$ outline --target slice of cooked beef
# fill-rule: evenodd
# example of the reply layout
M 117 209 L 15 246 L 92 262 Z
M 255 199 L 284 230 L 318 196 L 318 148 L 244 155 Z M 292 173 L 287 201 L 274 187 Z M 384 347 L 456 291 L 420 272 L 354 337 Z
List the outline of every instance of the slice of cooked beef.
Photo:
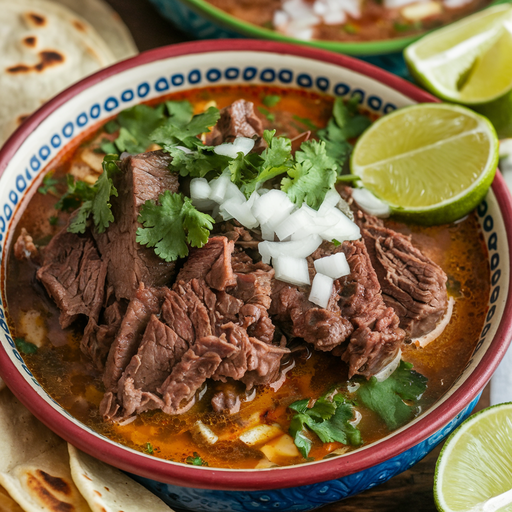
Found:
M 261 138 L 263 134 L 263 125 L 261 120 L 254 111 L 254 103 L 240 99 L 220 111 L 220 118 L 210 133 L 206 134 L 205 141 L 205 145 L 218 145 L 224 142 L 231 142 L 238 137 L 245 137 L 250 138 L 257 137 Z
M 209 239 L 206 245 L 201 248 L 194 248 L 190 250 L 189 256 L 179 273 L 176 280 L 177 283 L 183 282 L 186 283 L 194 279 L 204 280 L 211 287 L 216 290 L 223 291 L 236 284 L 236 276 L 234 275 L 231 263 L 231 255 L 234 249 L 234 242 L 229 240 L 223 236 L 217 236 Z
M 213 395 L 211 402 L 213 410 L 217 413 L 231 415 L 240 412 L 241 402 L 240 396 L 235 387 L 232 383 L 223 383 L 223 387 Z
M 89 234 L 83 235 L 69 233 L 65 227 L 53 238 L 45 249 L 42 267 L 37 272 L 37 277 L 42 283 L 61 311 L 59 320 L 62 328 L 68 327 L 81 315 L 97 320 L 104 302 L 105 290 L 105 281 L 107 269 L 106 263 L 101 259 L 93 239 Z
M 186 352 L 179 363 L 174 366 L 172 372 L 163 384 L 158 388 L 158 392 L 162 395 L 164 404 L 161 408 L 166 414 L 179 414 L 189 410 L 195 402 L 195 392 L 203 385 L 205 381 L 213 375 L 223 360 L 234 355 L 239 349 L 226 341 L 224 337 L 208 336 L 197 340 L 193 346 Z
M 141 283 L 135 295 L 128 305 L 126 313 L 123 318 L 116 337 L 110 348 L 107 359 L 103 379 L 107 391 L 116 391 L 118 382 L 133 356 L 137 353 L 143 334 L 152 315 L 160 312 L 165 290 L 156 288 L 146 287 Z
M 108 281 L 114 288 L 117 299 L 131 300 L 142 282 L 147 286 L 162 286 L 168 283 L 174 273 L 175 262 L 166 262 L 157 256 L 152 248 L 142 246 L 136 242 L 136 232 L 139 226 L 138 219 L 140 209 L 147 200 L 157 201 L 160 194 L 167 190 L 178 192 L 178 176 L 169 170 L 171 157 L 159 151 L 125 157 L 120 163 L 120 173 L 114 178 L 119 197 L 112 197 L 112 209 L 115 220 L 103 234 L 94 234 L 103 260 L 108 263 Z
M 80 346 L 82 352 L 88 355 L 99 369 L 103 369 L 105 364 L 108 353 L 119 329 L 123 317 L 126 310 L 126 306 L 117 301 L 107 307 L 100 316 L 101 323 L 96 322 L 95 318 L 90 318 L 88 323 L 84 331 L 84 335 L 81 341 Z
M 363 241 L 357 240 L 343 243 L 342 247 L 351 271 L 349 275 L 339 279 L 336 284 L 338 289 L 340 310 L 343 317 L 349 319 L 355 329 L 350 337 L 348 345 L 345 349 L 339 348 L 342 353 L 342 359 L 349 364 L 349 378 L 356 374 L 364 375 L 368 378 L 376 373 L 396 356 L 405 337 L 404 331 L 399 328 L 399 320 L 393 308 L 386 306 L 382 296 L 380 284 Z
M 447 277 L 444 271 L 433 261 L 412 245 L 411 238 L 384 226 L 383 220 L 361 210 L 353 199 L 350 188 L 346 187 L 341 191 L 354 213 L 354 220 L 359 226 L 374 268 L 382 288 L 382 294 L 386 305 L 393 307 L 400 319 L 400 327 L 405 331 L 407 339 L 419 337 L 433 330 L 447 310 L 448 300 L 446 285 Z

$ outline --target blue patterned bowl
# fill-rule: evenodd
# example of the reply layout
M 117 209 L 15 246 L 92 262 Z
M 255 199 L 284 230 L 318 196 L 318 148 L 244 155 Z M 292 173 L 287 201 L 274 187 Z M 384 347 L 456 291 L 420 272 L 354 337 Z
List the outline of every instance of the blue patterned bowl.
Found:
M 0 152 L 0 262 L 1 269 L 0 338 L 0 374 L 19 399 L 42 421 L 65 439 L 84 451 L 131 474 L 172 506 L 193 511 L 307 511 L 344 498 L 372 487 L 409 468 L 423 457 L 469 415 L 480 393 L 505 353 L 512 334 L 512 305 L 509 293 L 512 226 L 503 220 L 512 218 L 511 199 L 502 178 L 498 176 L 478 212 L 489 254 L 492 282 L 487 318 L 480 340 L 463 373 L 437 404 L 410 423 L 380 441 L 351 453 L 325 460 L 289 467 L 254 470 L 234 470 L 192 466 L 159 459 L 120 445 L 94 432 L 69 414 L 51 398 L 25 365 L 6 322 L 5 276 L 8 271 L 6 256 L 12 243 L 13 228 L 22 210 L 41 182 L 46 165 L 66 148 L 71 141 L 121 110 L 141 102 L 158 98 L 171 92 L 222 84 L 269 84 L 325 92 L 334 96 L 349 97 L 356 93 L 362 95 L 365 108 L 378 115 L 416 102 L 435 101 L 432 97 L 408 83 L 366 63 L 320 50 L 263 41 L 232 40 L 186 44 L 154 50 L 108 68 L 78 83 L 45 105 L 22 125 Z

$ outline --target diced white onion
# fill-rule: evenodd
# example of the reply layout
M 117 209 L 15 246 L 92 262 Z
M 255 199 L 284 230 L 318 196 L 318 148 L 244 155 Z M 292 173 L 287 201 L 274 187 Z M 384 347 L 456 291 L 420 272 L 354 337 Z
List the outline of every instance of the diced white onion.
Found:
M 244 137 L 238 137 L 231 143 L 224 143 L 214 147 L 214 151 L 216 154 L 230 157 L 231 158 L 237 158 L 238 153 L 242 152 L 245 156 L 254 148 L 255 142 L 253 139 Z
M 360 385 L 360 383 L 356 382 L 352 383 L 350 383 L 347 387 L 347 389 L 349 393 L 353 393 L 359 389 Z
M 376 374 L 374 376 L 378 382 L 382 382 L 388 378 L 398 367 L 400 363 L 401 357 L 401 350 L 399 349 L 397 354 L 395 358 L 387 365 Z
M 237 186 L 233 182 L 229 181 L 230 182 L 226 185 L 226 189 L 223 201 L 231 200 L 235 200 L 237 202 L 242 203 L 246 202 L 245 196 Z
M 428 1 L 430 2 L 425 2 L 408 5 L 401 9 L 401 13 L 403 17 L 410 21 L 416 21 L 421 20 L 428 17 L 440 14 L 443 9 L 440 3 L 435 1 Z
M 328 276 L 333 279 L 338 279 L 346 275 L 350 274 L 350 268 L 347 261 L 344 253 L 340 252 L 333 255 L 318 259 L 314 261 L 315 270 L 320 273 Z
M 313 225 L 313 221 L 308 209 L 303 206 L 298 210 L 294 212 L 279 223 L 275 228 L 276 235 L 281 240 L 285 240 L 296 232 L 301 233 L 309 227 Z
M 362 188 L 352 190 L 353 198 L 361 208 L 365 212 L 378 217 L 384 218 L 390 216 L 390 210 L 389 206 L 378 198 L 371 192 L 368 189 Z
M 257 218 L 261 225 L 267 224 L 268 223 L 270 227 L 274 228 L 294 210 L 295 206 L 291 201 L 286 193 L 280 190 L 274 189 L 262 194 L 263 189 L 259 191 L 260 197 L 255 199 L 252 209 L 253 215 Z
M 335 239 L 341 242 L 345 240 L 356 240 L 360 238 L 360 228 L 342 212 L 335 207 L 329 214 L 331 220 L 336 220 L 335 224 L 328 228 L 324 229 L 320 232 L 320 236 L 326 240 L 331 241 Z
M 453 297 L 449 297 L 448 302 L 447 309 L 444 315 L 433 330 L 426 334 L 418 338 L 412 339 L 412 343 L 418 347 L 423 348 L 440 336 L 448 324 L 451 318 L 453 311 L 454 303 L 455 299 Z
M 323 201 L 318 210 L 318 216 L 322 216 L 328 212 L 331 208 L 336 207 L 341 199 L 342 199 L 340 195 L 336 190 L 337 189 L 331 188 L 327 193 Z
M 333 279 L 330 277 L 320 273 L 317 273 L 314 278 L 312 283 L 311 290 L 309 297 L 309 301 L 313 303 L 318 305 L 323 308 L 326 308 L 332 294 L 333 286 Z
M 197 443 L 203 444 L 214 445 L 219 439 L 217 435 L 206 425 L 199 420 L 194 424 L 190 432 L 192 436 Z
M 360 411 L 356 410 L 355 411 L 355 419 L 348 422 L 349 423 L 354 427 L 356 427 L 360 422 L 362 418 L 362 415 Z
M 227 187 L 231 182 L 230 175 L 227 173 L 222 173 L 219 177 L 214 179 L 210 182 L 211 192 L 209 198 L 210 199 L 218 203 L 222 203 L 225 197 Z
M 234 218 L 244 226 L 250 229 L 256 228 L 259 224 L 256 218 L 252 215 L 251 210 L 248 206 L 248 201 L 240 202 L 235 198 L 231 198 L 221 204 L 219 210 L 224 220 L 228 220 Z
M 209 182 L 204 178 L 193 178 L 190 183 L 190 195 L 191 199 L 209 199 L 211 192 L 211 188 Z
M 177 145 L 179 146 L 174 146 L 178 149 L 182 151 L 186 154 L 190 154 L 194 153 L 194 151 L 186 147 Z
M 298 258 L 305 258 L 310 255 L 319 247 L 322 242 L 321 236 L 316 235 L 311 235 L 307 238 L 299 241 L 291 242 L 272 242 L 266 241 L 258 243 L 258 249 L 261 254 L 270 255 L 271 258 L 278 258 L 282 256 L 288 256 Z
M 273 265 L 275 272 L 275 279 L 298 286 L 305 285 L 309 285 L 310 283 L 309 271 L 307 261 L 305 258 L 297 258 L 286 256 L 282 256 L 273 259 Z

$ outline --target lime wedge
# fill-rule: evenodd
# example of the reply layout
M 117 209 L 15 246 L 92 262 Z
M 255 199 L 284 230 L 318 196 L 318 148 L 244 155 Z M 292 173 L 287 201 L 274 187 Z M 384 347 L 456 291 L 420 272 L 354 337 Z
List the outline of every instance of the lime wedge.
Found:
M 440 98 L 466 105 L 487 116 L 495 126 L 501 139 L 512 135 L 512 8 L 509 3 L 489 8 L 434 32 L 406 48 L 404 56 L 411 73 L 420 84 Z
M 395 215 L 414 222 L 431 225 L 451 222 L 463 217 L 478 205 L 487 192 L 495 175 L 498 158 L 498 140 L 494 128 L 487 119 L 464 107 L 446 104 L 427 103 L 402 108 L 377 120 L 359 139 L 355 145 L 351 160 L 351 172 L 360 178 L 364 187 L 390 206 L 391 210 Z
M 512 403 L 506 403 L 487 408 L 467 419 L 448 439 L 443 448 L 437 461 L 434 485 L 434 496 L 438 510 L 445 512 L 506 512 L 512 511 Z

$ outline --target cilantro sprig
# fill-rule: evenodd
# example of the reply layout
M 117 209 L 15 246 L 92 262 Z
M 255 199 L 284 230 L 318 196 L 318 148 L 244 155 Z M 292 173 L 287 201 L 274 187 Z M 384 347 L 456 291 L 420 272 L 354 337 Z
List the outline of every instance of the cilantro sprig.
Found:
M 196 466 L 208 466 L 208 462 L 204 461 L 197 452 L 194 452 L 192 456 L 187 457 L 185 461 L 188 464 Z
M 358 429 L 349 422 L 353 419 L 353 406 L 339 393 L 329 393 L 316 400 L 313 406 L 309 408 L 310 400 L 306 399 L 292 403 L 289 408 L 297 412 L 293 417 L 289 429 L 290 435 L 293 437 L 295 444 L 304 458 L 308 458 L 313 443 L 310 437 L 310 431 L 317 435 L 323 443 L 336 442 L 358 446 L 362 443 L 361 435 Z
M 421 398 L 427 387 L 427 378 L 412 369 L 413 365 L 401 360 L 399 367 L 385 380 L 379 383 L 374 376 L 368 381 L 363 381 L 357 391 L 357 398 L 363 405 L 375 412 L 382 418 L 390 430 L 398 428 L 412 419 L 418 412 L 417 401 Z
M 136 234 L 136 241 L 142 245 L 154 248 L 156 254 L 165 261 L 169 262 L 188 255 L 188 245 L 195 247 L 201 247 L 207 243 L 210 231 L 213 227 L 214 219 L 208 215 L 197 210 L 192 204 L 191 200 L 182 194 L 166 191 L 158 197 L 158 204 L 153 201 L 147 201 L 142 207 L 137 221 L 144 226 L 138 228 Z
M 114 185 L 112 178 L 119 170 L 117 166 L 117 155 L 106 155 L 102 164 L 103 168 L 103 172 L 93 186 L 88 186 L 85 182 L 79 181 L 74 181 L 73 177 L 68 178 L 68 191 L 59 201 L 55 207 L 59 209 L 65 209 L 70 206 L 75 202 L 82 202 L 68 227 L 68 231 L 72 233 L 85 233 L 89 222 L 89 218 L 92 217 L 94 225 L 98 233 L 103 233 L 114 219 L 111 209 L 110 197 L 119 195 Z

